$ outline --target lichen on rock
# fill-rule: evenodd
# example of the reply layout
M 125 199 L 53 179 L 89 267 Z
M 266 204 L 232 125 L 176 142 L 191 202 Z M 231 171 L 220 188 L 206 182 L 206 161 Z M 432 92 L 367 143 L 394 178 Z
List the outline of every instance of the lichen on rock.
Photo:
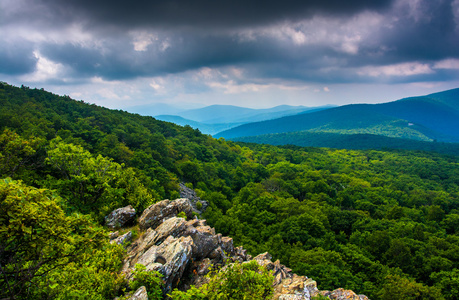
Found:
M 105 218 L 105 224 L 108 228 L 113 229 L 121 228 L 122 227 L 130 222 L 134 219 L 136 212 L 134 208 L 130 205 L 128 205 L 128 206 L 120 208 L 117 209 L 113 211 L 108 215 Z

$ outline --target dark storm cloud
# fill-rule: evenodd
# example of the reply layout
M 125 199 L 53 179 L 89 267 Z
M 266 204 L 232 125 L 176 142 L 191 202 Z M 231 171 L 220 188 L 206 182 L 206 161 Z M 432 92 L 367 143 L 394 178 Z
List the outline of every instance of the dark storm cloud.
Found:
M 28 73 L 33 72 L 35 68 L 37 60 L 33 53 L 33 46 L 29 43 L 12 43 L 4 42 L 0 44 L 0 74 L 20 75 Z
M 65 67 L 66 75 L 75 80 L 97 76 L 109 80 L 166 75 L 207 67 L 241 66 L 247 70 L 246 78 L 274 78 L 325 83 L 417 81 L 427 80 L 432 81 L 458 76 L 456 71 L 434 71 L 400 77 L 388 75 L 381 71 L 381 77 L 369 76 L 356 70 L 367 66 L 376 67 L 411 62 L 431 64 L 446 58 L 459 58 L 459 18 L 453 14 L 453 0 L 376 0 L 248 1 L 172 0 L 168 1 L 74 0 L 17 0 L 17 8 L 6 12 L 0 12 L 0 24 L 21 24 L 27 33 L 29 29 L 32 42 L 23 42 L 19 36 L 15 43 L 3 43 L 0 35 L 0 74 L 22 74 L 33 71 L 37 60 L 32 52 L 37 50 L 44 57 Z M 357 23 L 359 13 L 374 11 L 379 25 L 371 25 L 371 15 Z M 144 44 L 136 49 L 137 33 Z M 45 38 L 32 39 L 34 30 Z M 345 45 L 347 38 L 353 40 L 350 45 Z M 317 21 L 313 16 L 318 16 L 326 21 Z M 48 32 L 53 32 L 53 38 L 47 38 Z
M 174 46 L 162 50 L 161 42 L 151 44 L 143 51 L 136 51 L 128 37 L 106 41 L 103 45 L 104 52 L 97 48 L 89 48 L 79 44 L 71 43 L 59 44 L 49 43 L 41 45 L 39 52 L 54 62 L 70 67 L 75 73 L 81 76 L 98 76 L 108 79 L 124 79 L 145 76 L 155 76 L 181 72 L 206 66 L 213 67 L 219 67 L 233 64 L 256 63 L 282 59 L 282 53 L 284 49 L 273 41 L 263 39 L 256 42 L 248 42 L 243 45 L 236 41 L 234 36 L 224 35 L 210 36 L 204 35 L 183 36 L 179 35 L 162 37 Z
M 282 1 L 264 0 L 225 0 L 221 1 L 209 0 L 197 0 L 193 1 L 185 0 L 137 0 L 133 1 L 119 0 L 41 0 L 41 2 L 57 15 L 61 16 L 66 19 L 70 18 L 87 20 L 92 24 L 107 24 L 119 27 L 163 27 L 193 26 L 233 27 L 257 25 L 261 25 L 284 20 L 296 20 L 307 17 L 317 12 L 325 14 L 340 15 L 348 15 L 357 13 L 363 10 L 379 10 L 388 8 L 393 0 L 350 0 L 346 1 L 340 0 L 286 0 Z
M 438 0 L 434 1 L 418 1 L 418 6 L 414 9 L 407 5 L 401 7 L 397 14 L 398 19 L 390 28 L 384 29 L 381 33 L 381 42 L 387 45 L 391 50 L 385 58 L 393 61 L 416 60 L 435 60 L 447 57 L 459 57 L 459 19 L 455 19 L 453 12 L 451 0 Z

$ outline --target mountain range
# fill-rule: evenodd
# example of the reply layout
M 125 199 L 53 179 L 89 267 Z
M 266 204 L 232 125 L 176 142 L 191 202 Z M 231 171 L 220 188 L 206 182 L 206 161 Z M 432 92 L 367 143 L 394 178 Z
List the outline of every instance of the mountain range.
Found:
M 330 105 L 317 107 L 295 106 L 283 105 L 265 109 L 257 109 L 228 105 L 210 105 L 202 108 L 178 111 L 173 115 L 166 114 L 164 115 L 154 115 L 155 119 L 174 123 L 183 126 L 187 125 L 199 129 L 202 133 L 209 134 L 215 134 L 221 131 L 227 130 L 240 125 L 255 122 L 274 119 L 286 116 L 295 115 L 301 113 L 309 113 L 335 107 Z
M 243 137 L 263 136 L 263 142 L 279 144 L 279 136 L 275 135 L 289 133 L 290 137 L 287 142 L 298 145 L 304 144 L 305 132 L 344 134 L 367 134 L 395 138 L 400 138 L 423 141 L 459 142 L 459 88 L 438 93 L 417 97 L 412 97 L 386 103 L 376 104 L 351 104 L 308 113 L 302 113 L 295 115 L 269 120 L 244 124 L 234 128 L 220 132 L 214 136 L 241 141 Z

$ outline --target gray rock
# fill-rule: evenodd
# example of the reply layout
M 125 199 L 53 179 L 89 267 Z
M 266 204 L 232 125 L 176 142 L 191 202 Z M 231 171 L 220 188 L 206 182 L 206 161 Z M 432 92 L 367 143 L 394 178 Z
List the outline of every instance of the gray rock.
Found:
M 134 293 L 128 300 L 148 300 L 148 296 L 147 291 L 145 287 L 146 286 L 141 286 L 141 287 L 137 289 Z
M 221 244 L 221 235 L 216 235 L 214 229 L 209 226 L 200 226 L 198 227 L 188 227 L 185 233 L 186 236 L 190 236 L 193 240 L 193 257 L 198 260 L 202 259 L 206 257 Z
M 109 235 L 109 239 L 112 240 L 118 237 L 119 236 L 119 232 L 117 231 L 113 232 L 110 232 Z
M 338 288 L 330 292 L 328 291 L 324 291 L 320 292 L 320 294 L 329 298 L 333 300 L 368 300 L 368 297 L 364 295 L 358 295 L 352 291 L 350 290 L 346 290 L 342 288 Z
M 119 208 L 113 211 L 108 215 L 105 218 L 105 222 L 106 226 L 112 229 L 118 228 L 122 227 L 129 222 L 132 221 L 136 213 L 134 208 L 130 205 L 127 206 L 122 208 Z
M 186 221 L 182 218 L 173 217 L 165 221 L 155 230 L 149 229 L 136 241 L 128 248 L 128 255 L 124 262 L 122 270 L 127 276 L 128 279 L 132 279 L 132 271 L 137 263 L 145 266 L 147 271 L 154 270 L 159 272 L 163 275 L 164 287 L 164 294 L 170 291 L 179 282 L 188 263 L 192 257 L 193 238 L 189 237 L 180 236 L 185 229 Z
M 136 263 L 144 265 L 147 271 L 151 271 L 152 270 L 160 272 L 163 276 L 164 286 L 163 291 L 165 295 L 175 287 L 180 280 L 187 265 L 191 258 L 192 251 L 191 247 L 192 243 L 191 237 L 184 237 L 176 238 L 169 236 L 163 243 L 158 246 L 151 246 L 143 255 L 139 257 Z
M 110 241 L 111 244 L 117 243 L 115 244 L 123 245 L 132 240 L 132 233 L 130 230 L 129 232 Z
M 164 200 L 152 205 L 145 210 L 142 214 L 138 221 L 140 229 L 145 230 L 149 228 L 155 229 L 157 227 L 165 220 L 175 216 L 180 212 L 184 212 L 188 219 L 192 219 L 193 215 L 192 212 L 192 208 L 191 204 L 189 200 L 185 198 L 181 198 L 173 201 L 169 200 Z
M 207 201 L 203 200 L 199 197 L 198 197 L 196 193 L 193 189 L 186 187 L 185 183 L 181 183 L 179 184 L 180 192 L 180 197 L 189 199 L 192 205 L 193 209 L 194 212 L 200 215 L 205 211 L 208 206 L 209 205 Z M 197 202 L 201 202 L 201 207 L 199 210 L 197 207 Z
M 229 255 L 234 255 L 235 249 L 233 243 L 233 239 L 229 237 L 222 237 L 221 240 L 221 247 L 223 251 Z

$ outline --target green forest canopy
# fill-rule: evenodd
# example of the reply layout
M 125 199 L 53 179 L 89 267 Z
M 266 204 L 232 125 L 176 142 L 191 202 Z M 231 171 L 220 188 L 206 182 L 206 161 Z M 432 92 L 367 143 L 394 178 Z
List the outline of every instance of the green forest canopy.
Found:
M 2 275 L 0 282 L 5 297 L 15 293 L 26 298 L 41 298 L 44 290 L 55 298 L 96 294 L 101 298 L 110 298 L 117 294 L 122 279 L 112 276 L 119 266 L 113 258 L 122 255 L 121 250 L 105 243 L 101 252 L 93 238 L 104 232 L 100 225 L 105 214 L 120 206 L 130 204 L 141 210 L 158 200 L 177 197 L 179 181 L 190 183 L 202 198 L 211 203 L 204 216 L 217 231 L 234 238 L 236 244 L 244 246 L 252 255 L 267 251 L 296 272 L 316 279 L 320 289 L 348 288 L 374 299 L 458 299 L 459 292 L 459 157 L 416 151 L 335 150 L 324 148 L 279 147 L 253 144 L 241 144 L 213 138 L 192 129 L 117 110 L 111 110 L 52 94 L 43 90 L 15 87 L 2 82 L 0 89 L 0 198 L 2 211 L 14 211 L 14 215 L 3 214 L 0 220 L 0 238 L 9 242 L 0 248 Z M 48 205 L 60 213 L 41 229 L 31 225 L 38 205 Z M 36 265 L 40 251 L 50 257 L 60 254 L 53 264 L 37 265 L 34 274 L 46 274 L 25 279 L 21 270 Z M 39 234 L 49 227 L 59 233 L 56 238 Z M 66 252 L 54 253 L 58 248 L 75 249 L 74 256 L 65 256 Z M 32 246 L 24 244 L 30 234 L 40 238 Z M 13 209 L 15 202 L 10 199 L 23 199 L 24 205 Z M 92 257 L 86 265 L 81 265 L 81 257 Z M 31 283 L 26 290 L 20 288 L 24 283 Z M 51 241 L 57 248 L 45 247 Z M 84 225 L 77 228 L 72 226 L 79 222 Z M 30 249 L 38 249 L 34 257 Z M 23 252 L 13 250 L 20 246 Z M 13 226 L 13 220 L 21 220 Z

